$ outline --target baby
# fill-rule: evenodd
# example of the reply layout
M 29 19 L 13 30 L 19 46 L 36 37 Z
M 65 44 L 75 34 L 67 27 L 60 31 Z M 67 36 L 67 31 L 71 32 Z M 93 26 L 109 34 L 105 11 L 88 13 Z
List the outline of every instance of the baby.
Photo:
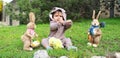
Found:
M 56 37 L 54 38 L 60 39 L 63 45 L 63 46 L 67 48 L 67 50 L 74 49 L 75 49 L 76 51 L 77 47 L 73 46 L 70 38 L 66 38 L 64 35 L 65 31 L 71 27 L 72 23 L 72 21 L 70 20 L 66 20 L 66 14 L 64 9 L 58 7 L 54 7 L 50 13 L 49 15 L 50 19 L 49 18 L 50 22 L 50 32 L 49 37 L 42 40 L 42 45 L 48 50 L 53 48 L 50 46 L 49 45 L 49 39 L 52 37 Z

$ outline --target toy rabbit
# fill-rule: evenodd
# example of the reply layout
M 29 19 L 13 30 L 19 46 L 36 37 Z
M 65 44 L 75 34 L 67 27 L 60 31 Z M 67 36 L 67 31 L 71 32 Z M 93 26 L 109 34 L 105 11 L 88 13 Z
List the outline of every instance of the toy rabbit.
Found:
M 27 25 L 27 29 L 25 33 L 21 36 L 21 40 L 22 40 L 24 45 L 23 48 L 25 50 L 31 50 L 29 51 L 33 50 L 33 47 L 31 46 L 32 42 L 32 40 L 34 37 L 38 37 L 38 36 L 34 30 L 36 27 L 35 20 L 35 16 L 33 12 L 30 12 L 29 15 L 30 21 Z
M 100 27 L 100 24 L 98 20 L 99 16 L 101 12 L 100 10 L 96 18 L 95 17 L 95 10 L 93 10 L 93 14 L 92 17 L 93 21 L 91 22 L 91 26 L 88 32 L 88 41 L 89 39 L 88 45 L 91 45 L 89 46 L 93 45 L 93 47 L 97 47 L 100 41 L 102 34 Z M 103 24 L 102 23 L 102 25 L 103 25 Z

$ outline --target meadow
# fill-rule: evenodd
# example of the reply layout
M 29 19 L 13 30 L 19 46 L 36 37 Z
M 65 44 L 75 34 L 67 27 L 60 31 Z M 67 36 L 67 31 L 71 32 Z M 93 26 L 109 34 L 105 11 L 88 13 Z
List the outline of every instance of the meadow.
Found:
M 71 39 L 73 43 L 73 45 L 78 47 L 78 51 L 69 50 L 71 51 L 69 51 L 64 48 L 65 49 L 60 49 L 52 50 L 48 51 L 48 53 L 51 57 L 52 58 L 59 58 L 61 56 L 68 56 L 70 58 L 92 58 L 90 57 L 96 55 L 100 56 L 104 56 L 109 53 L 114 52 L 120 52 L 120 18 L 114 18 L 112 19 L 100 19 L 99 22 L 105 22 L 106 24 L 105 28 L 101 28 L 102 32 L 102 36 L 99 46 L 96 48 L 92 47 L 87 45 L 88 41 L 87 36 L 87 32 L 90 26 L 92 20 L 86 20 L 86 19 L 78 21 L 79 22 L 73 22 L 73 24 L 71 28 L 66 31 L 65 36 L 71 38 Z M 41 45 L 37 48 L 36 48 L 32 51 L 25 51 L 21 48 L 23 48 L 23 44 L 20 38 L 21 38 L 21 36 L 26 30 L 26 25 L 22 25 L 18 26 L 1 26 L 0 29 L 0 58 L 33 58 L 34 51 L 35 53 L 37 50 L 41 50 L 46 49 Z M 47 24 L 37 24 L 36 33 L 38 33 L 39 37 L 37 39 L 41 40 L 40 41 L 44 38 L 47 38 L 49 34 L 49 23 Z

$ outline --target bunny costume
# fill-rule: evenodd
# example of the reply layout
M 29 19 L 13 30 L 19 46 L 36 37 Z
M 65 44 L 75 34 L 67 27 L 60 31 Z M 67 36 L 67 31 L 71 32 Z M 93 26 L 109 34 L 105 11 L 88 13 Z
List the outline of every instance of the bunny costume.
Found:
M 50 33 L 48 37 L 48 38 L 46 38 L 42 39 L 42 44 L 45 48 L 49 47 L 49 38 L 54 37 L 57 38 L 61 40 L 64 47 L 69 48 L 67 47 L 72 46 L 72 43 L 70 38 L 66 38 L 64 35 L 65 31 L 71 27 L 72 23 L 73 22 L 70 23 L 66 22 L 66 14 L 64 9 L 58 7 L 54 7 L 49 14 L 50 28 Z M 58 23 L 55 21 L 53 21 L 53 13 L 57 11 L 60 10 L 62 12 L 64 23 L 62 24 Z

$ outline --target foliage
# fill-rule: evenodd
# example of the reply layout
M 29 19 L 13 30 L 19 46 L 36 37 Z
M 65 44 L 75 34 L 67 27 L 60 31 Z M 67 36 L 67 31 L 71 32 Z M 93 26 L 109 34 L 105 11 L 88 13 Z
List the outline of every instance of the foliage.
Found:
M 95 9 L 95 10 L 99 10 L 99 0 L 53 0 L 55 1 L 51 0 L 47 1 L 49 0 L 41 0 L 43 4 L 41 8 L 42 10 L 43 11 L 47 9 L 51 10 L 53 7 L 60 7 L 65 9 L 67 13 L 68 17 L 68 19 L 71 19 L 75 21 L 80 18 L 91 18 L 90 14 L 91 15 L 92 14 L 92 10 Z
M 3 3 L 2 0 L 0 0 L 0 13 L 2 10 Z
M 18 1 L 14 1 L 8 4 L 7 3 L 6 10 L 7 14 L 9 14 L 11 18 L 12 19 L 16 19 L 20 20 L 21 23 L 27 23 L 29 21 L 29 17 L 28 16 L 29 12 L 34 12 L 36 16 L 36 21 L 40 21 L 40 17 L 41 15 L 40 14 L 41 10 L 40 6 L 43 4 L 38 0 L 31 1 L 29 0 L 16 0 Z M 16 14 L 17 12 L 17 16 Z
M 49 17 L 48 17 L 50 10 L 54 7 L 60 7 L 65 9 L 67 13 L 68 17 L 68 19 L 71 19 L 75 21 L 80 18 L 91 18 L 92 10 L 95 9 L 99 10 L 99 7 L 96 6 L 99 6 L 99 0 L 94 0 L 96 1 L 92 0 L 53 0 L 55 1 L 51 0 L 16 0 L 16 1 L 14 0 L 14 2 L 10 3 L 12 6 L 9 6 L 7 9 L 7 10 L 12 9 L 9 13 L 13 14 L 11 16 L 17 17 L 15 18 L 19 20 L 20 20 L 21 23 L 27 23 L 29 19 L 28 17 L 28 13 L 31 11 L 35 12 L 36 16 L 36 22 L 39 23 L 39 22 L 44 23 L 49 22 L 48 18 L 49 20 Z M 15 4 L 17 8 L 18 11 L 19 9 L 19 13 L 18 17 L 16 16 L 15 15 L 13 9 L 15 9 L 14 6 Z

